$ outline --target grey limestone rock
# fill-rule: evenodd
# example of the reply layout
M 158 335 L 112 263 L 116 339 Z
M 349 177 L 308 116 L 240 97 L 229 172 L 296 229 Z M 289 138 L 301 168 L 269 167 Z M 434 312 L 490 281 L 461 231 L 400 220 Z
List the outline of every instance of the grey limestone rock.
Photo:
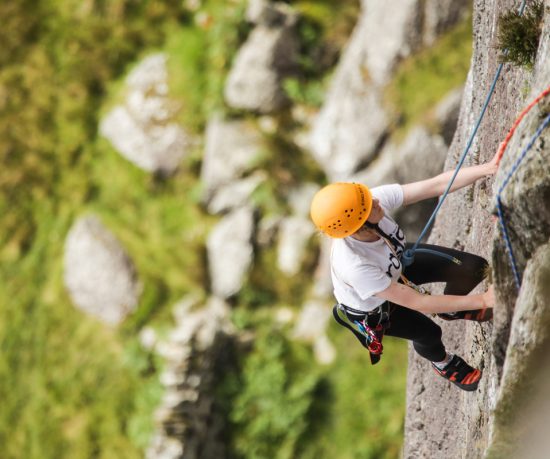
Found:
M 255 2 L 249 9 L 249 17 L 258 23 L 250 34 L 247 40 L 238 51 L 234 64 L 228 76 L 224 92 L 226 101 L 231 107 L 265 114 L 275 112 L 286 106 L 289 102 L 282 85 L 283 80 L 295 72 L 299 46 L 295 27 L 298 15 L 289 6 L 283 3 Z
M 282 220 L 279 227 L 279 237 L 277 249 L 277 258 L 278 268 L 288 276 L 292 276 L 299 273 L 306 254 L 307 244 L 310 239 L 316 230 L 310 219 L 302 216 L 290 216 Z
M 374 0 L 363 0 L 361 14 L 349 43 L 338 64 L 323 105 L 312 125 L 306 145 L 332 182 L 342 180 L 369 165 L 384 147 L 392 125 L 395 121 L 388 111 L 381 97 L 384 87 L 389 84 L 399 63 L 405 58 L 413 54 L 460 20 L 469 9 L 465 1 L 454 2 L 446 1 L 441 9 L 433 2 L 422 2 L 418 0 L 401 0 L 392 3 L 391 12 L 387 3 Z M 447 142 L 453 137 L 447 126 L 442 132 Z M 449 124 L 456 124 L 456 120 L 449 119 Z
M 251 196 L 256 189 L 266 180 L 266 174 L 261 171 L 257 171 L 249 176 L 240 180 L 228 184 L 219 188 L 213 196 L 207 207 L 210 214 L 220 214 L 228 212 L 236 208 L 244 206 L 249 204 Z
M 433 45 L 439 36 L 466 17 L 469 11 L 470 3 L 466 0 L 426 0 L 424 6 L 423 45 L 428 46 Z
M 452 141 L 457 126 L 463 92 L 463 87 L 455 89 L 445 96 L 443 100 L 439 102 L 435 109 L 435 119 L 437 127 L 437 130 L 443 138 L 446 145 L 450 145 Z
M 162 54 L 155 54 L 142 61 L 127 77 L 128 96 L 124 104 L 117 106 L 101 121 L 100 131 L 125 158 L 146 171 L 163 175 L 168 175 L 174 172 L 187 152 L 190 144 L 190 139 L 184 129 L 173 120 L 177 109 L 168 97 L 168 87 L 166 65 L 166 57 Z
M 229 298 L 238 292 L 242 287 L 253 260 L 253 250 L 252 241 L 255 224 L 253 210 L 248 207 L 242 207 L 228 214 L 217 224 L 209 235 L 207 241 L 208 263 L 211 281 L 211 287 L 214 295 L 220 298 Z
M 381 96 L 369 78 L 366 68 L 366 44 L 368 33 L 368 25 L 365 15 L 361 16 L 347 47 L 344 51 L 331 82 L 325 101 L 313 124 L 309 137 L 308 146 L 313 156 L 325 172 L 331 181 L 338 181 L 362 168 L 375 158 L 378 149 L 389 129 L 390 121 L 382 102 Z
M 550 419 L 548 379 L 550 367 L 547 355 L 550 348 L 550 310 L 547 305 L 550 294 L 550 244 L 546 244 L 538 248 L 528 263 L 523 276 L 522 286 L 517 299 L 511 324 L 511 332 L 506 351 L 506 358 L 502 371 L 502 377 L 496 400 L 494 414 L 491 424 L 491 436 L 487 456 L 492 458 L 515 457 L 544 458 L 547 454 L 549 443 L 547 428 Z
M 255 161 L 262 152 L 263 144 L 261 135 L 249 122 L 238 120 L 225 120 L 216 116 L 209 121 L 206 132 L 205 149 L 201 172 L 201 179 L 204 189 L 204 201 L 209 202 L 220 188 L 238 180 L 247 172 L 253 169 Z
M 157 344 L 156 351 L 166 362 L 165 369 L 160 378 L 165 391 L 161 405 L 155 412 L 156 430 L 145 456 L 149 459 L 201 458 L 210 459 L 225 457 L 225 445 L 222 438 L 223 422 L 222 414 L 216 411 L 214 389 L 218 373 L 226 363 L 235 331 L 230 321 L 228 305 L 218 298 L 211 298 L 202 306 L 192 296 L 184 299 L 174 307 L 175 327 L 166 339 Z
M 444 204 L 436 220 L 429 242 L 458 248 L 483 256 L 491 262 L 497 302 L 493 323 L 441 323 L 446 347 L 484 371 L 478 391 L 470 394 L 463 393 L 428 370 L 429 363 L 410 352 L 404 457 L 484 457 L 489 445 L 493 413 L 498 400 L 503 400 L 504 392 L 500 396 L 501 384 L 510 377 L 516 357 L 522 353 L 520 348 L 509 354 L 513 346 L 522 342 L 525 313 L 539 301 L 541 280 L 523 278 L 527 289 L 531 286 L 533 296 L 525 292 L 518 297 L 505 248 L 497 223 L 493 221 L 494 197 L 514 161 L 518 158 L 537 125 L 543 112 L 550 113 L 549 107 L 543 103 L 521 123 L 513 137 L 495 178 L 489 178 L 451 194 Z M 548 201 L 549 192 L 548 145 L 550 133 L 546 132 L 534 146 L 530 159 L 520 168 L 503 195 L 506 217 L 510 227 L 512 242 L 522 274 L 538 249 L 546 244 L 550 236 Z M 517 67 L 506 66 L 465 162 L 466 166 L 486 162 L 492 158 L 518 114 L 550 81 L 550 62 L 540 50 L 548 50 L 548 12 L 546 8 L 541 42 L 533 72 Z M 458 124 L 446 162 L 446 169 L 454 167 L 468 142 L 499 64 L 494 30 L 498 13 L 505 4 L 475 0 L 474 5 L 474 37 L 472 64 L 464 92 Z M 529 424 L 520 423 L 518 445 L 529 438 Z M 532 344 L 546 336 L 546 330 L 537 338 L 538 329 L 533 329 Z M 510 391 L 505 397 L 515 400 L 525 394 Z M 527 84 L 532 88 L 529 97 L 521 93 Z M 485 286 L 480 285 L 474 292 L 481 292 Z M 534 357 L 541 364 L 547 361 Z M 490 458 L 510 457 L 497 455 Z M 532 309 L 534 319 L 538 314 Z
M 366 63 L 369 75 L 375 85 L 379 87 L 388 83 L 398 62 L 404 58 L 410 55 L 422 45 L 422 30 L 421 26 L 422 16 L 421 2 L 417 0 L 399 0 L 392 5 L 391 14 L 388 10 L 388 3 L 373 0 L 363 0 L 365 20 L 365 33 L 364 40 Z
M 71 298 L 77 307 L 87 313 L 110 325 L 117 325 L 137 307 L 139 297 L 141 289 L 133 263 L 115 236 L 94 216 L 86 216 L 77 220 L 69 232 L 65 243 L 64 266 L 64 281 Z

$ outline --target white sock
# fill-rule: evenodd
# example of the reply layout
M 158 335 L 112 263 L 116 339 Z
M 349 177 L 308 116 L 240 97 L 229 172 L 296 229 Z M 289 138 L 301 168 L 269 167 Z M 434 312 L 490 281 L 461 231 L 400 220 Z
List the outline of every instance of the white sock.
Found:
M 447 351 L 446 357 L 445 359 L 439 362 L 432 362 L 438 369 L 442 370 L 449 364 L 452 359 L 454 355 L 455 354 L 449 353 Z

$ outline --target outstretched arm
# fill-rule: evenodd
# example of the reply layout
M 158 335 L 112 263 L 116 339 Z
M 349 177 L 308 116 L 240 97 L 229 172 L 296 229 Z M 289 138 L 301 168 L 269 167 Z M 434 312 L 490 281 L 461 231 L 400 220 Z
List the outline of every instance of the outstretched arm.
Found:
M 494 306 L 494 293 L 492 285 L 485 293 L 468 295 L 427 295 L 421 294 L 412 288 L 402 284 L 392 282 L 387 289 L 374 296 L 405 307 L 425 313 L 446 313 L 467 310 L 472 310 L 481 309 Z
M 432 178 L 408 184 L 402 185 L 404 196 L 403 205 L 411 204 L 426 199 L 441 196 L 445 191 L 448 184 L 455 171 L 447 171 Z M 452 192 L 469 185 L 482 177 L 492 175 L 497 172 L 499 159 L 497 153 L 489 162 L 475 166 L 465 167 L 460 170 L 457 175 L 450 190 Z

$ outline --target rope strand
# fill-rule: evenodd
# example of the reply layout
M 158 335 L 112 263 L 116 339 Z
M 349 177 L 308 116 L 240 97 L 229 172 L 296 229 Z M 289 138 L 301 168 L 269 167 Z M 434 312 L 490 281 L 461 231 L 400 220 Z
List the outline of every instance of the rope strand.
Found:
M 504 64 L 502 62 L 498 67 L 479 117 L 472 132 L 453 175 L 449 182 L 444 194 L 440 198 L 438 204 L 412 248 L 405 251 L 402 256 L 403 263 L 406 267 L 414 262 L 414 255 L 418 248 L 418 246 L 433 223 L 444 201 L 449 193 L 453 183 L 460 170 L 471 147 L 474 139 L 476 135 L 495 89 L 498 79 L 499 78 Z M 523 14 L 526 4 L 526 0 L 523 0 L 518 12 L 519 16 Z
M 519 290 L 521 286 L 521 281 L 519 271 L 514 254 L 505 219 L 502 205 L 501 194 L 513 175 L 517 170 L 524 159 L 544 129 L 550 125 L 550 113 L 539 126 L 537 130 L 527 145 L 513 165 L 510 171 L 507 175 L 497 194 L 496 201 L 497 211 L 503 236 L 510 261 L 517 289 Z M 550 94 L 550 87 L 548 90 L 543 93 Z M 513 128 L 515 131 L 515 127 L 520 123 L 516 123 Z M 525 115 L 522 111 L 521 119 Z M 537 102 L 543 98 L 537 98 Z M 509 138 L 507 135 L 506 144 Z M 532 108 L 533 104 L 531 104 L 530 108 Z

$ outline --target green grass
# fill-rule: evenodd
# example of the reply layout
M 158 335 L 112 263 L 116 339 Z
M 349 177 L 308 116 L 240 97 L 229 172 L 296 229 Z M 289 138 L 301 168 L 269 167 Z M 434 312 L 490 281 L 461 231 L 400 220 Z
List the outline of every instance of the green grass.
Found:
M 444 36 L 432 47 L 412 56 L 401 63 L 393 79 L 389 84 L 386 90 L 386 99 L 394 109 L 400 120 L 397 135 L 403 135 L 410 127 L 419 122 L 430 123 L 430 112 L 441 99 L 451 90 L 464 84 L 470 65 L 472 50 L 472 34 L 471 15 Z
M 384 341 L 384 351 L 381 361 L 375 366 L 371 365 L 368 353 L 350 332 L 331 321 L 329 334 L 337 350 L 337 360 L 325 373 L 325 382 L 317 400 L 319 414 L 312 419 L 324 419 L 323 425 L 312 425 L 312 435 L 304 451 L 303 458 L 327 457 L 337 457 L 341 459 L 360 459 L 399 458 L 401 450 L 405 410 L 405 395 L 407 360 L 407 345 L 405 341 L 386 337 Z
M 367 352 L 351 333 L 331 320 L 328 329 L 329 336 L 337 351 L 336 361 L 327 366 L 317 364 L 308 345 L 288 342 L 289 325 L 273 324 L 273 315 L 278 306 L 293 307 L 291 303 L 272 303 L 267 306 L 246 309 L 240 306 L 234 309 L 233 321 L 238 327 L 255 333 L 255 343 L 251 352 L 240 356 L 240 371 L 224 374 L 219 396 L 231 422 L 226 433 L 238 457 L 249 458 L 261 457 L 313 459 L 319 457 L 334 457 L 340 459 L 392 459 L 400 457 L 403 437 L 408 349 L 406 341 L 389 337 L 384 338 L 384 353 L 381 360 L 376 366 L 372 366 Z M 299 403 L 293 399 L 295 392 L 300 394 Z M 281 434 L 286 429 L 288 435 Z
M 4 458 L 142 458 L 153 428 L 152 413 L 162 396 L 158 375 L 161 364 L 138 345 L 137 334 L 144 324 L 164 329 L 171 323 L 170 307 L 187 292 L 205 293 L 204 237 L 213 220 L 202 214 L 196 200 L 196 163 L 190 158 L 179 173 L 166 182 L 151 177 L 120 157 L 105 140 L 96 137 L 100 116 L 121 97 L 122 81 L 132 62 L 145 54 L 162 49 L 165 33 L 182 27 L 199 38 L 205 34 L 165 2 L 133 2 L 131 10 L 126 10 L 126 0 L 118 0 L 102 6 L 93 1 L 90 13 L 70 1 L 42 3 L 40 13 L 25 3 L 0 6 L 0 15 L 18 37 L 17 52 L 0 55 L 11 59 L 0 69 L 0 82 L 10 89 L 0 121 L 0 157 L 5 165 L 0 180 L 0 353 L 0 397 L 0 457 Z M 137 311 L 117 330 L 112 330 L 74 308 L 63 285 L 63 244 L 74 219 L 89 212 L 96 213 L 121 242 L 134 261 L 144 289 Z M 196 125 L 203 125 L 207 111 L 196 112 Z M 208 5 L 221 12 L 225 2 L 211 1 Z M 182 72 L 171 72 L 175 89 Z M 213 105 L 220 104 L 218 95 L 209 92 Z M 170 59 L 188 58 L 172 54 Z M 217 44 L 219 54 L 225 43 Z

